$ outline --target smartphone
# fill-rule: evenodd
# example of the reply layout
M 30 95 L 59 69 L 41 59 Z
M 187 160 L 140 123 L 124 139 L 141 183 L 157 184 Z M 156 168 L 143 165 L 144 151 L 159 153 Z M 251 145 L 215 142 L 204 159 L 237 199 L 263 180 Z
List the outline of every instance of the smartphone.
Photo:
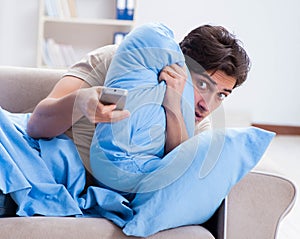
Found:
M 102 104 L 106 105 L 111 104 L 115 104 L 116 106 L 116 110 L 123 110 L 125 105 L 128 92 L 126 89 L 116 88 L 104 87 L 102 90 L 101 94 L 99 99 Z

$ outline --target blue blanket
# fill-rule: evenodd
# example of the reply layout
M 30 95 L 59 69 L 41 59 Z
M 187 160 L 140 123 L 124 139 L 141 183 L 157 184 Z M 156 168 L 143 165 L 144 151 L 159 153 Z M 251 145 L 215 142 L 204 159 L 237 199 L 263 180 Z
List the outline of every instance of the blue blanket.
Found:
M 89 187 L 86 193 L 82 193 L 85 186 L 85 170 L 73 141 L 66 136 L 62 135 L 48 140 L 44 139 L 37 140 L 32 138 L 27 135 L 25 130 L 30 114 L 12 114 L 0 108 L 0 160 L 1 164 L 0 171 L 0 189 L 5 194 L 9 193 L 18 205 L 17 215 L 22 216 L 42 215 L 49 216 L 89 216 L 106 217 L 122 227 L 126 221 L 132 217 L 132 210 L 125 205 L 129 202 L 124 197 L 112 191 L 97 187 Z

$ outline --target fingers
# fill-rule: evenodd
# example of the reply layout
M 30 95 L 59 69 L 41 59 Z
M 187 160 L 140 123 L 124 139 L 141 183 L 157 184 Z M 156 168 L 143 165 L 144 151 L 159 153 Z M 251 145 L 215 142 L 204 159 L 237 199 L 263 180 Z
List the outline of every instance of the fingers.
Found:
M 178 65 L 179 64 L 173 64 L 168 67 L 172 70 L 171 71 L 170 74 L 171 72 L 171 76 L 172 74 L 179 75 L 185 78 L 187 77 L 186 69 L 183 65 L 183 67 Z
M 177 64 L 172 64 L 172 65 L 164 67 L 162 71 L 160 73 L 159 77 L 159 81 L 166 81 L 167 84 L 171 82 L 170 81 L 174 79 L 183 80 L 185 81 L 187 78 L 186 68 L 184 67 L 182 67 Z
M 97 86 L 93 87 L 96 92 L 97 92 L 98 96 L 98 98 L 100 98 L 102 90 L 104 87 L 102 86 Z
M 130 116 L 130 112 L 127 110 L 115 110 L 116 106 L 117 105 L 103 105 L 103 104 L 99 102 L 97 109 L 95 113 L 94 123 L 105 122 L 115 122 L 121 120 Z
M 173 64 L 163 68 L 163 69 L 160 73 L 159 77 L 159 81 L 165 81 L 167 86 L 163 102 L 163 107 L 164 105 L 165 109 L 169 109 L 174 112 L 180 111 L 181 101 L 181 99 L 184 89 L 187 78 L 186 68 L 182 67 L 177 64 Z
M 126 118 L 130 116 L 130 112 L 128 110 L 124 110 L 120 111 L 121 110 L 114 110 L 116 111 L 112 111 L 111 116 L 110 122 L 115 122 Z
M 114 104 L 109 105 L 105 105 L 100 102 L 98 102 L 97 110 L 100 112 L 102 113 L 100 114 L 105 114 L 112 111 L 116 109 L 116 105 Z
M 79 90 L 78 97 L 76 101 L 76 108 L 80 110 L 81 114 L 88 118 L 91 123 L 110 122 L 115 122 L 119 120 L 123 119 L 129 116 L 130 114 L 127 110 L 122 111 L 116 110 L 116 105 L 114 104 L 106 105 L 102 104 L 99 100 L 99 97 L 103 88 L 103 87 L 99 86 L 101 87 L 93 87 Z
M 168 88 L 172 89 L 176 92 L 177 92 L 181 95 L 183 91 L 187 78 L 186 68 L 184 67 L 182 67 L 177 64 L 172 64 L 172 65 L 164 67 L 159 76 L 159 81 L 165 81 L 167 85 Z
M 162 70 L 171 76 L 174 77 L 179 76 L 186 77 L 187 75 L 186 70 L 184 66 L 182 67 L 177 64 L 173 64 L 169 66 L 167 66 Z

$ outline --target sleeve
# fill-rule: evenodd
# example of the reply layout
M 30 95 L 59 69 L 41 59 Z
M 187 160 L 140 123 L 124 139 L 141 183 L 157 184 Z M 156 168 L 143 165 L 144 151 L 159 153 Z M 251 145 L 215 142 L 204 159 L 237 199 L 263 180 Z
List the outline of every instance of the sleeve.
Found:
M 103 86 L 107 72 L 112 59 L 117 49 L 117 45 L 109 45 L 97 49 L 87 54 L 82 60 L 70 67 L 64 76 L 73 76 L 79 78 L 83 80 L 92 86 Z

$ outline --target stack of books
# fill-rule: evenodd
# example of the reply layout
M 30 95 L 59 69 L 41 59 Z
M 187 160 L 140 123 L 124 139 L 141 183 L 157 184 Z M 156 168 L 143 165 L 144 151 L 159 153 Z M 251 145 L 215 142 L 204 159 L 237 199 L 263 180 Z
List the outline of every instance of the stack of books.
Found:
M 73 64 L 78 61 L 78 57 L 77 57 L 73 48 L 71 45 L 63 44 L 59 44 L 55 42 L 53 38 L 48 38 L 44 40 L 43 45 L 43 55 L 42 53 L 43 61 L 46 66 L 50 67 L 59 68 L 65 68 L 72 65 Z
M 116 4 L 116 18 L 119 20 L 133 20 L 134 18 L 134 12 L 135 4 L 135 0 L 115 0 L 117 1 Z
M 51 17 L 57 17 L 64 18 L 77 17 L 77 10 L 75 0 L 45 0 L 45 14 Z

